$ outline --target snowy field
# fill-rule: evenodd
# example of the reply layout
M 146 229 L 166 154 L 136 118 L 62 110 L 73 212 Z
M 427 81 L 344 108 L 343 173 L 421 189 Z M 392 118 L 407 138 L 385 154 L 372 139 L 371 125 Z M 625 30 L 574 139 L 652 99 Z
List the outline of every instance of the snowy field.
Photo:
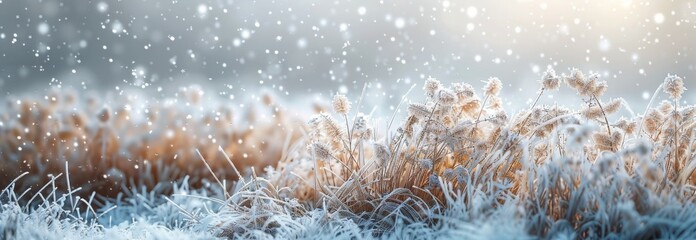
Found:
M 260 1 L 118 1 L 0 0 L 0 233 L 2 239 L 696 239 L 696 90 L 693 42 L 696 38 L 696 4 L 689 1 L 511 1 L 504 4 L 486 1 Z

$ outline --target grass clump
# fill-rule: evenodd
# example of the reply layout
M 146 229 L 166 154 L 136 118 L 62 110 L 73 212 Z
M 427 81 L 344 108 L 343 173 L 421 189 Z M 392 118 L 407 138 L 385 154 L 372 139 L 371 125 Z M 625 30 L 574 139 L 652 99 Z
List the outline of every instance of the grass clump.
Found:
M 448 87 L 434 79 L 427 79 L 423 88 L 427 98 L 425 102 L 408 104 L 407 118 L 385 136 L 370 126 L 370 117 L 359 113 L 349 114 L 350 104 L 344 96 L 335 96 L 333 104 L 337 118 L 328 113 L 319 114 L 309 121 L 304 141 L 308 145 L 304 154 L 280 162 L 277 170 L 270 176 L 275 185 L 296 189 L 291 196 L 309 204 L 324 204 L 358 221 L 368 221 L 376 233 L 391 232 L 399 221 L 441 227 L 448 226 L 453 209 L 462 208 L 466 215 L 454 217 L 473 221 L 493 215 L 504 209 L 514 212 L 513 216 L 524 220 L 525 232 L 533 236 L 556 236 L 560 234 L 580 238 L 609 238 L 613 237 L 660 238 L 695 236 L 696 231 L 673 231 L 687 227 L 678 222 L 658 223 L 662 217 L 686 218 L 672 208 L 693 208 L 696 172 L 694 131 L 696 127 L 694 106 L 678 106 L 684 88 L 682 78 L 669 75 L 662 86 L 673 102 L 664 102 L 656 107 L 648 106 L 646 116 L 636 116 L 621 98 L 602 100 L 609 85 L 594 73 L 587 75 L 577 69 L 572 69 L 569 74 L 558 75 L 551 69 L 542 76 L 539 94 L 530 108 L 514 114 L 504 110 L 499 94 L 502 83 L 497 77 L 487 80 L 480 96 L 468 83 L 456 83 Z M 583 102 L 582 108 L 576 110 L 557 105 L 543 105 L 538 102 L 545 92 L 559 89 L 561 81 L 577 92 L 578 99 Z M 628 118 L 612 116 L 623 108 L 632 115 Z
M 210 178 L 210 174 L 200 158 L 205 157 L 217 176 L 235 181 L 236 175 L 222 170 L 227 164 L 225 154 L 240 160 L 236 162 L 245 172 L 252 167 L 260 168 L 275 165 L 281 157 L 285 142 L 268 140 L 277 139 L 293 141 L 299 137 L 298 131 L 292 131 L 299 121 L 285 113 L 285 109 L 276 103 L 271 95 L 264 94 L 262 104 L 252 104 L 246 109 L 237 109 L 211 101 L 206 102 L 203 97 L 204 93 L 198 86 L 184 87 L 172 98 L 148 101 L 136 94 L 100 98 L 94 95 L 84 96 L 72 91 L 55 89 L 42 98 L 8 99 L 7 104 L 0 113 L 0 186 L 5 186 L 20 173 L 29 172 L 29 176 L 18 180 L 15 189 L 23 191 L 31 187 L 35 189 L 51 179 L 47 176 L 65 172 L 66 161 L 72 174 L 70 187 L 64 182 L 58 182 L 58 189 L 81 188 L 80 196 L 87 197 L 93 192 L 104 197 L 114 197 L 125 189 L 133 187 L 139 189 L 143 186 L 150 190 L 159 185 L 168 185 L 189 175 L 192 186 L 200 187 L 203 179 Z M 218 151 L 219 146 L 223 148 L 225 155 Z

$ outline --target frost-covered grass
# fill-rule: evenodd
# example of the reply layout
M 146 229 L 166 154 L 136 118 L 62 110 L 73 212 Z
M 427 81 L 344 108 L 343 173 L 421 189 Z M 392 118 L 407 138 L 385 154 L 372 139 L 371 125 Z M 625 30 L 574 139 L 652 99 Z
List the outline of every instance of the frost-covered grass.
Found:
M 407 103 L 408 115 L 401 121 L 392 117 L 375 125 L 378 117 L 351 111 L 352 101 L 338 94 L 332 101 L 333 114 L 323 110 L 301 127 L 291 120 L 275 123 L 286 128 L 253 129 L 248 135 L 255 136 L 271 133 L 266 144 L 276 146 L 277 154 L 263 171 L 233 149 L 210 143 L 184 145 L 192 148 L 184 163 L 196 164 L 197 171 L 188 175 L 162 175 L 150 184 L 127 183 L 110 198 L 77 197 L 81 183 L 72 185 L 74 162 L 63 160 L 42 187 L 31 184 L 20 184 L 36 172 L 24 175 L 8 183 L 1 196 L 0 228 L 6 237 L 29 238 L 182 238 L 315 238 L 319 239 L 382 238 L 438 238 L 509 239 L 543 238 L 566 239 L 580 238 L 679 239 L 696 237 L 696 118 L 696 108 L 681 101 L 684 80 L 676 76 L 668 76 L 647 107 L 630 106 L 621 99 L 604 99 L 603 95 L 608 86 L 594 74 L 585 75 L 575 68 L 567 74 L 558 75 L 551 70 L 544 73 L 536 101 L 527 109 L 504 111 L 499 95 L 502 85 L 499 79 L 489 79 L 480 96 L 471 85 L 463 83 L 446 86 L 431 78 L 422 87 L 428 99 L 421 103 Z M 575 90 L 584 104 L 579 110 L 539 101 L 547 92 L 557 90 L 562 84 Z M 104 162 L 104 158 L 81 157 L 79 161 Z M 658 103 L 654 100 L 661 91 L 668 100 Z M 193 126 L 194 134 L 206 130 L 222 130 Z M 129 171 L 121 179 L 135 178 Z M 289 134 L 282 129 L 296 129 L 297 133 Z M 33 156 L 44 156 L 39 147 Z M 614 116 L 623 109 L 625 116 Z M 362 97 L 355 104 L 362 105 Z
M 145 186 L 150 189 L 189 176 L 193 185 L 199 187 L 202 178 L 210 178 L 209 171 L 202 162 L 200 156 L 204 156 L 217 176 L 233 181 L 235 176 L 223 168 L 227 163 L 223 155 L 217 149 L 221 147 L 230 158 L 245 159 L 236 163 L 246 174 L 251 167 L 259 169 L 276 163 L 280 159 L 285 142 L 299 138 L 299 131 L 292 131 L 301 126 L 301 121 L 288 116 L 282 106 L 278 106 L 270 95 L 263 95 L 261 104 L 249 103 L 247 108 L 238 109 L 225 103 L 205 100 L 204 93 L 199 87 L 184 87 L 171 98 L 152 99 L 134 94 L 101 97 L 93 94 L 81 95 L 74 91 L 54 89 L 42 97 L 8 97 L 6 106 L 0 108 L 0 164 L 0 186 L 5 186 L 21 172 L 30 172 L 28 176 L 17 181 L 18 189 L 36 188 L 50 180 L 49 175 L 65 172 L 66 160 L 72 174 L 71 183 L 73 188 L 81 186 L 84 191 L 77 194 L 87 198 L 93 191 L 102 196 L 114 197 L 124 188 Z M 57 183 L 60 189 L 67 188 L 65 180 Z

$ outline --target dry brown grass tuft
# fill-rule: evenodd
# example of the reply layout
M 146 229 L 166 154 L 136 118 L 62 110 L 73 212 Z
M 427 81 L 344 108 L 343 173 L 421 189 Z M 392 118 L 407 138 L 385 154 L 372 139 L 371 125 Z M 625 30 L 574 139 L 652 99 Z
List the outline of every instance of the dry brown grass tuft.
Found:
M 428 101 L 409 104 L 407 119 L 387 136 L 377 135 L 365 139 L 356 129 L 366 129 L 379 134 L 362 120 L 359 127 L 354 126 L 358 118 L 348 118 L 348 112 L 336 107 L 340 120 L 326 112 L 312 119 L 303 140 L 313 152 L 279 162 L 278 174 L 270 176 L 274 185 L 296 189 L 299 194 L 291 196 L 308 203 L 327 203 L 334 208 L 390 227 L 396 216 L 416 222 L 434 222 L 425 214 L 460 201 L 468 207 L 492 211 L 508 201 L 518 202 L 523 210 L 518 214 L 529 219 L 529 233 L 544 236 L 559 231 L 557 223 L 561 222 L 579 237 L 605 236 L 627 230 L 622 227 L 623 215 L 612 215 L 612 219 L 598 221 L 596 215 L 616 206 L 621 201 L 631 201 L 638 214 L 649 214 L 672 200 L 687 204 L 694 200 L 693 186 L 696 182 L 696 122 L 693 106 L 676 106 L 684 88 L 680 78 L 669 76 L 665 83 L 665 89 L 675 103 L 648 109 L 646 117 L 620 118 L 613 122 L 608 120 L 626 104 L 621 98 L 601 100 L 608 86 L 596 73 L 587 75 L 574 68 L 570 74 L 559 76 L 552 70 L 545 73 L 541 80 L 542 85 L 535 102 L 530 108 L 511 117 L 498 105 L 501 82 L 495 78 L 487 80 L 482 100 L 468 84 L 454 84 L 448 88 L 435 79 L 428 79 L 423 88 Z M 558 89 L 562 78 L 585 104 L 584 109 L 574 110 L 556 105 L 539 105 L 539 100 L 545 91 Z M 483 202 L 474 198 L 477 192 L 483 192 L 488 198 Z
M 296 141 L 300 131 L 295 129 L 301 122 L 288 116 L 282 107 L 273 102 L 273 96 L 264 95 L 264 106 L 251 107 L 243 113 L 227 106 L 210 106 L 203 102 L 201 89 L 194 87 L 181 89 L 177 99 L 159 102 L 141 104 L 139 99 L 122 97 L 112 101 L 103 101 L 96 97 L 85 98 L 73 92 L 54 91 L 43 99 L 26 98 L 8 101 L 0 120 L 0 185 L 5 186 L 20 173 L 29 172 L 31 177 L 20 179 L 17 189 L 37 188 L 50 179 L 49 175 L 55 175 L 65 172 L 66 161 L 71 175 L 71 188 L 82 187 L 81 193 L 90 194 L 94 191 L 103 196 L 113 196 L 122 191 L 122 187 L 153 187 L 159 184 L 169 185 L 188 174 L 193 185 L 200 185 L 200 180 L 211 176 L 195 150 L 200 151 L 217 175 L 230 180 L 236 180 L 236 175 L 224 170 L 228 165 L 223 155 L 218 150 L 219 145 L 245 172 L 251 168 L 262 169 L 267 166 L 275 166 L 282 155 L 285 141 Z M 259 114 L 273 116 L 272 120 L 257 120 Z M 63 182 L 58 182 L 60 189 L 68 189 Z

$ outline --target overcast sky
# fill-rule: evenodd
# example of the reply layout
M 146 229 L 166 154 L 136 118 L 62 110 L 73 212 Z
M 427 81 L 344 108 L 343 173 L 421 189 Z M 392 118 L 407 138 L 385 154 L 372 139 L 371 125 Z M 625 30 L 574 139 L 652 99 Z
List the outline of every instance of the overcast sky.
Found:
M 610 84 L 609 95 L 622 97 L 642 105 L 668 73 L 685 76 L 687 87 L 696 89 L 696 51 L 696 4 L 689 1 L 638 1 L 622 0 L 554 1 L 311 1 L 303 0 L 281 1 L 222 0 L 208 1 L 106 0 L 102 1 L 0 0 L 0 89 L 2 94 L 40 94 L 57 85 L 100 91 L 137 88 L 156 96 L 190 84 L 202 85 L 216 96 L 243 95 L 251 89 L 266 88 L 291 100 L 315 94 L 328 95 L 337 91 L 358 94 L 364 83 L 370 83 L 373 102 L 396 100 L 410 86 L 428 77 L 434 77 L 444 82 L 468 82 L 480 87 L 489 76 L 498 76 L 506 85 L 504 92 L 509 105 L 526 104 L 538 87 L 535 83 L 548 66 L 565 73 L 571 67 L 600 73 Z M 696 102 L 696 95 L 689 93 L 690 102 Z

